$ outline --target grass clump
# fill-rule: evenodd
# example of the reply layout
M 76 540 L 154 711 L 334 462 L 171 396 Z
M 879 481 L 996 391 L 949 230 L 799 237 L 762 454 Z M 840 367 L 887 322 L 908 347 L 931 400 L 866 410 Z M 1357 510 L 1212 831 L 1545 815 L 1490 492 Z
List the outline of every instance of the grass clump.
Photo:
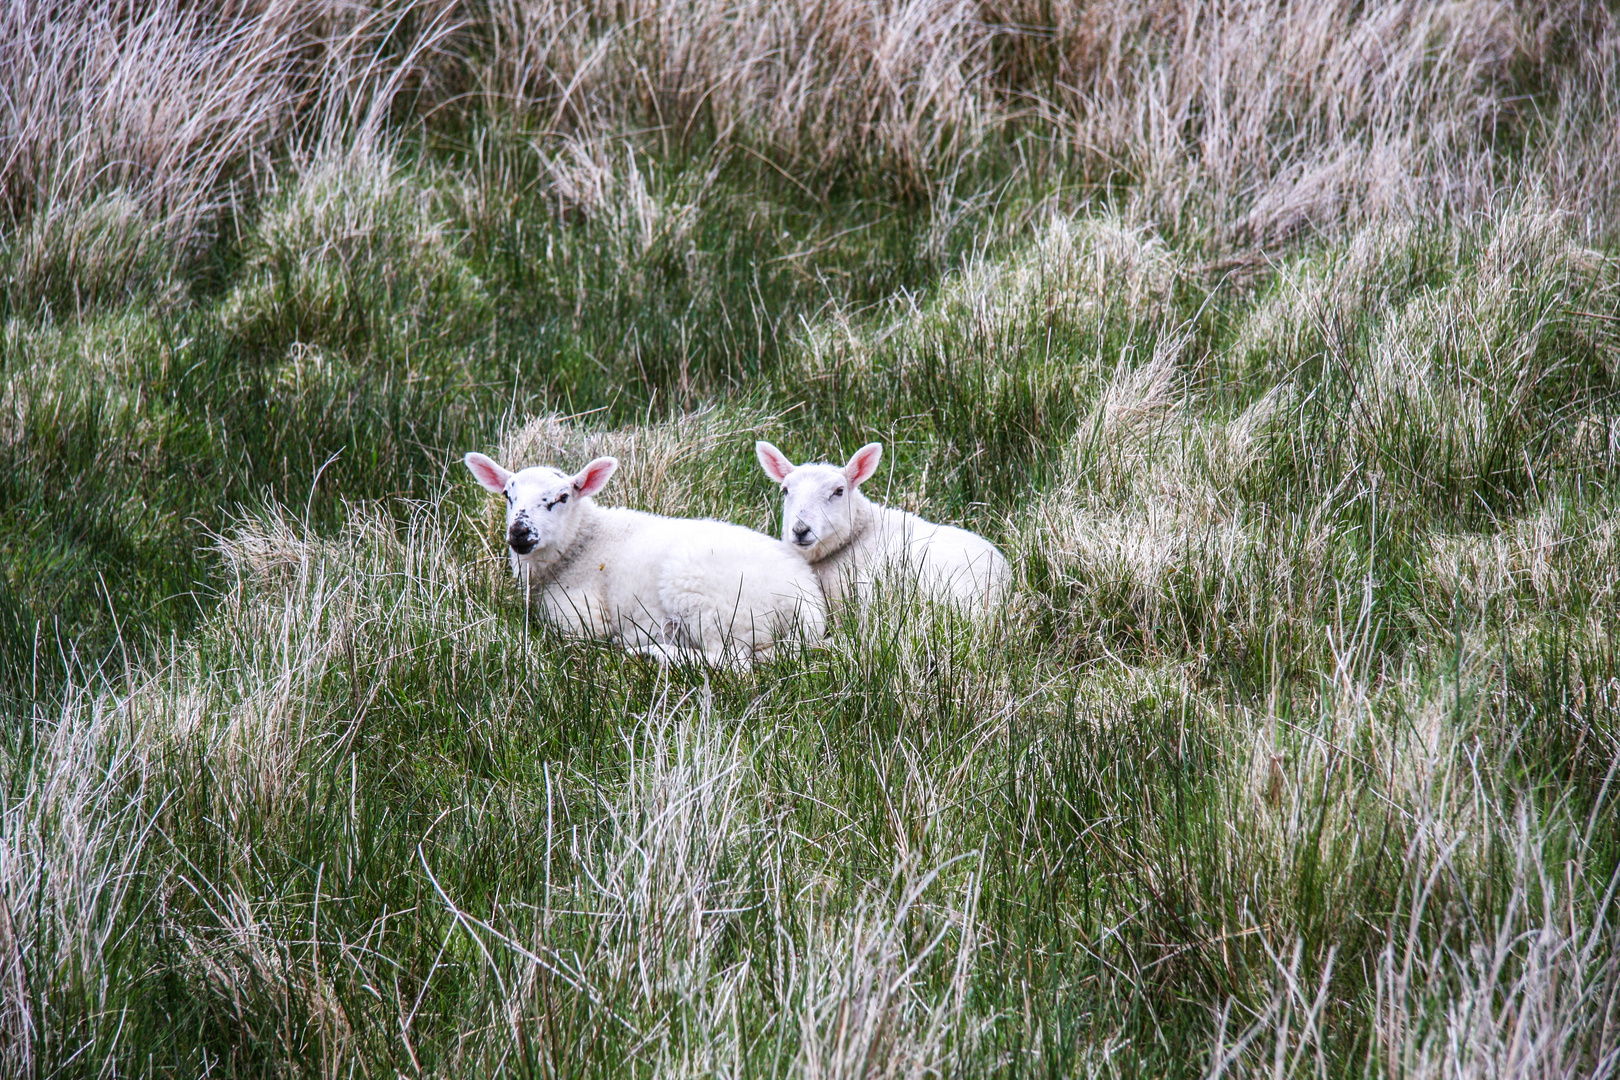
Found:
M 256 229 L 243 245 L 240 282 L 221 305 L 222 324 L 248 348 L 277 352 L 289 345 L 331 349 L 347 357 L 389 357 L 435 344 L 421 339 L 428 330 L 459 344 L 478 334 L 490 310 L 482 285 L 458 251 L 459 244 L 441 194 L 434 186 L 419 184 L 385 152 L 356 151 L 317 159 L 302 171 L 291 191 L 261 207 Z
M 116 310 L 135 304 L 171 310 L 183 303 L 188 286 L 176 263 L 176 253 L 159 226 L 149 218 L 140 202 L 125 191 L 115 191 L 82 205 L 74 205 L 32 218 L 28 229 L 15 237 L 13 249 L 5 254 L 10 268 L 7 307 L 16 313 L 45 320 L 70 319 L 107 309 Z

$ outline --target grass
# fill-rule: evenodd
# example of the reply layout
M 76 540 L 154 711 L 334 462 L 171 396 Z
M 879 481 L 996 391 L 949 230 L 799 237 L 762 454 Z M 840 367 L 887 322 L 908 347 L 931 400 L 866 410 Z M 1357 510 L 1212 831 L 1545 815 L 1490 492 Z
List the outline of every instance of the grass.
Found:
M 0 123 L 0 1071 L 7 1075 L 1450 1076 L 1613 1077 L 1620 1062 L 1616 679 L 1620 306 L 1612 164 L 1618 24 L 1596 5 L 826 4 L 689 2 L 572 11 L 540 4 L 9 9 L 0 43 L 9 113 Z M 892 595 L 864 626 L 844 614 L 827 643 L 745 672 L 654 666 L 527 619 L 500 552 L 498 510 L 457 464 L 474 447 L 511 464 L 623 459 L 604 501 L 776 530 L 776 502 L 750 451 L 763 436 L 800 460 L 886 443 L 874 496 L 990 535 L 1018 572 L 1008 611 L 979 625 Z

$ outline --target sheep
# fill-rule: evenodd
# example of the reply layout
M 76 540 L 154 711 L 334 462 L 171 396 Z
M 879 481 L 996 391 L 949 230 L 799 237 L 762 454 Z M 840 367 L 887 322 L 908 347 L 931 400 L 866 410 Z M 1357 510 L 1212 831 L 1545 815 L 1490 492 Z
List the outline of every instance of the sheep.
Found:
M 814 642 L 825 634 L 824 604 L 816 575 L 788 545 L 762 533 L 717 520 L 670 518 L 623 508 L 600 508 L 594 500 L 620 464 L 614 457 L 598 457 L 573 476 L 551 467 L 531 467 L 513 473 L 481 453 L 466 453 L 464 462 L 482 487 L 506 497 L 507 540 L 513 573 L 540 604 L 542 616 L 569 631 L 615 640 L 634 652 L 666 661 L 699 656 L 714 665 L 768 657 L 784 636 L 797 633 Z
M 875 473 L 883 451 L 881 443 L 869 443 L 856 452 L 844 468 L 822 463 L 796 466 L 770 442 L 755 442 L 756 455 L 766 474 L 781 485 L 784 497 L 783 536 L 814 568 L 829 603 L 842 602 L 852 587 L 862 610 L 871 603 L 874 580 L 883 567 L 898 564 L 914 575 L 924 596 L 953 603 L 972 614 L 985 614 L 999 607 L 1008 587 L 1011 569 L 1000 551 L 985 538 L 964 529 L 933 523 L 911 513 L 871 502 L 859 489 Z

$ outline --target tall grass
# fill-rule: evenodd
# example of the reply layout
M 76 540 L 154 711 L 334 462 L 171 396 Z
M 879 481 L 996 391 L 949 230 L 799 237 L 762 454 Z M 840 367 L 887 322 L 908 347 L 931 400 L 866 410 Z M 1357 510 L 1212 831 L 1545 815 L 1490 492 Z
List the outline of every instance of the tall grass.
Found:
M 1614 13 L 1589 3 L 1017 3 L 398 4 L 12 5 L 0 19 L 0 267 L 0 1072 L 10 1075 L 1612 1076 L 1620 1065 L 1616 829 L 1616 327 Z M 616 454 L 625 463 L 603 501 L 777 530 L 776 500 L 748 450 L 762 436 L 802 458 L 836 459 L 874 437 L 887 447 L 875 497 L 991 535 L 1018 569 L 1005 617 L 967 624 L 896 589 L 866 619 L 840 612 L 827 642 L 747 672 L 660 667 L 532 622 L 506 575 L 499 514 L 457 464 L 474 447 L 517 465 Z
M 7 217 L 8 308 L 62 317 L 133 301 L 176 303 L 187 282 L 173 262 L 204 258 L 237 209 L 251 202 L 287 156 L 335 141 L 369 143 L 379 137 L 399 94 L 423 78 L 422 61 L 441 44 L 448 29 L 447 14 L 423 5 L 265 4 L 212 11 L 180 3 L 134 6 L 24 2 L 7 6 L 0 38 L 1 92 L 8 104 L 0 133 L 0 200 Z

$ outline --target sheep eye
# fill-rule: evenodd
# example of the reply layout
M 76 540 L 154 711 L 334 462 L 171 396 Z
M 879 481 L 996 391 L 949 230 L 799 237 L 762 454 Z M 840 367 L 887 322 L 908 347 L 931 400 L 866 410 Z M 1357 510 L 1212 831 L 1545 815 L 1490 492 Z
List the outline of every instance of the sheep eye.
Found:
M 509 505 L 513 502 L 512 497 L 509 491 L 503 493 L 506 500 Z
M 843 486 L 839 486 L 833 491 L 832 496 L 834 498 L 842 496 L 845 490 Z
M 782 493 L 785 497 L 789 494 L 787 486 L 783 485 L 782 489 Z

